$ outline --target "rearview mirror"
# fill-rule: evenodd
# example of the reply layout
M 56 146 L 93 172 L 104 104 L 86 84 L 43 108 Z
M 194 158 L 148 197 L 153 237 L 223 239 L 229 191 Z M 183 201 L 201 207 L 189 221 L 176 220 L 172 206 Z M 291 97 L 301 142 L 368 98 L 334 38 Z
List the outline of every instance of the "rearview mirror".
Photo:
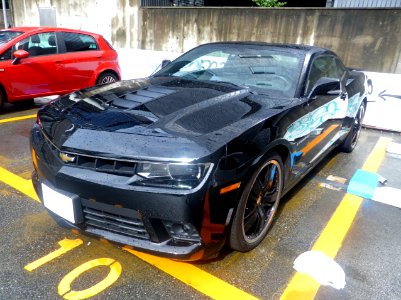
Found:
M 13 54 L 15 58 L 12 63 L 13 65 L 18 64 L 20 60 L 25 58 L 29 57 L 29 52 L 28 52 L 24 50 L 18 50 L 13 53 Z
M 167 60 L 163 60 L 161 64 L 162 69 L 163 68 L 172 62 L 170 61 L 172 60 L 165 59 Z
M 335 78 L 322 77 L 316 82 L 311 91 L 309 95 L 309 98 L 311 98 L 318 95 L 341 95 L 340 80 Z

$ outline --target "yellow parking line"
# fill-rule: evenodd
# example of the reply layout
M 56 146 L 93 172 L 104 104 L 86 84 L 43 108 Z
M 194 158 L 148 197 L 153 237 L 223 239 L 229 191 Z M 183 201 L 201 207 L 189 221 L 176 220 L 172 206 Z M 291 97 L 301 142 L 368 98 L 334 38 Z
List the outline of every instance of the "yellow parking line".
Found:
M 2 123 L 6 123 L 18 121 L 23 120 L 29 119 L 36 118 L 37 115 L 35 114 L 31 115 L 23 116 L 19 117 L 15 117 L 11 118 L 3 119 L 0 120 L 0 124 Z
M 32 182 L 33 181 L 24 179 L 17 175 L 1 167 L 0 168 L 0 180 L 15 189 L 19 191 L 28 196 L 34 200 L 40 203 L 40 201 L 37 196 L 32 184 Z
M 312 248 L 313 250 L 322 252 L 334 259 L 340 249 L 349 229 L 353 222 L 362 202 L 363 198 L 353 195 L 347 193 L 342 200 L 333 215 L 315 243 Z M 296 273 L 285 290 L 280 299 L 283 300 L 314 299 L 320 286 L 316 281 L 307 275 L 299 273 Z M 384 158 L 386 145 L 392 140 L 390 138 L 381 137 L 377 143 L 362 167 L 363 170 L 373 172 L 377 172 Z
M 188 285 L 213 299 L 259 299 L 251 295 L 204 271 L 189 263 L 179 262 L 164 258 L 151 255 L 133 250 L 125 246 L 123 249 L 135 255 L 145 261 Z

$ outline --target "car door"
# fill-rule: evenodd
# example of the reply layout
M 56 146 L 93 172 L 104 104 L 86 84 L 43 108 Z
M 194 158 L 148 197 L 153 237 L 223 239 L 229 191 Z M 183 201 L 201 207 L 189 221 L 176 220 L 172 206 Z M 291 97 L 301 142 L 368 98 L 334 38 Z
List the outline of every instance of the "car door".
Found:
M 8 95 L 7 94 L 9 102 L 11 98 L 11 102 L 12 100 L 12 94 L 9 93 L 10 89 L 10 80 L 9 76 L 6 71 L 12 64 L 12 57 L 13 59 L 12 53 L 13 47 L 8 47 L 7 49 L 3 49 L 0 54 L 0 83 L 5 89 Z
M 63 72 L 65 79 L 63 83 L 65 88 L 71 91 L 95 85 L 96 79 L 96 71 L 98 68 L 103 54 L 99 47 L 99 46 L 94 37 L 85 34 L 70 32 L 60 32 L 61 39 L 64 41 L 64 49 L 65 53 L 64 56 L 65 60 L 64 61 Z
M 25 58 L 13 63 L 12 60 L 5 62 L 4 70 L 7 74 L 11 83 L 11 93 L 14 98 L 31 98 L 43 95 L 58 94 L 62 89 L 62 78 L 60 73 L 62 61 L 62 57 L 59 53 L 54 32 L 46 32 L 32 35 L 18 42 L 14 45 L 13 50 L 24 50 L 29 53 L 29 57 Z
M 324 54 L 316 56 L 312 59 L 306 81 L 306 85 L 304 95 L 307 99 L 307 106 L 309 111 L 308 118 L 308 130 L 310 134 L 307 146 L 303 148 L 303 156 L 308 163 L 312 164 L 343 134 L 342 125 L 347 112 L 348 102 L 348 96 L 346 92 L 345 87 L 347 72 L 339 68 L 335 61 L 336 57 L 330 54 Z M 329 80 L 338 80 L 338 86 L 327 92 L 321 93 L 311 94 L 316 87 L 322 82 Z

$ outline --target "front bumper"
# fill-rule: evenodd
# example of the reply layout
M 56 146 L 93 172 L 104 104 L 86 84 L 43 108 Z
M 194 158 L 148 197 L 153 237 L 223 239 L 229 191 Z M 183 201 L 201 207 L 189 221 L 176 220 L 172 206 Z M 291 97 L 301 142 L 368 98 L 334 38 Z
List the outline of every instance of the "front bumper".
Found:
M 179 221 L 178 217 L 172 221 L 157 218 L 159 210 L 149 214 L 131 208 L 123 207 L 117 204 L 109 204 L 100 202 L 93 199 L 86 199 L 75 194 L 67 193 L 65 191 L 58 189 L 48 181 L 44 180 L 43 182 L 52 189 L 61 194 L 66 194 L 73 199 L 74 207 L 75 223 L 70 222 L 52 211 L 48 209 L 49 214 L 53 217 L 58 224 L 64 227 L 74 229 L 124 245 L 132 246 L 137 250 L 165 257 L 190 261 L 205 258 L 205 248 L 209 248 L 202 243 L 200 235 L 196 231 L 191 234 L 186 236 L 182 235 L 184 226 L 195 228 L 192 223 Z M 43 204 L 42 183 L 36 173 L 33 176 L 33 185 Z M 216 252 L 209 249 L 207 252 Z M 176 199 L 180 201 L 186 202 L 182 199 Z

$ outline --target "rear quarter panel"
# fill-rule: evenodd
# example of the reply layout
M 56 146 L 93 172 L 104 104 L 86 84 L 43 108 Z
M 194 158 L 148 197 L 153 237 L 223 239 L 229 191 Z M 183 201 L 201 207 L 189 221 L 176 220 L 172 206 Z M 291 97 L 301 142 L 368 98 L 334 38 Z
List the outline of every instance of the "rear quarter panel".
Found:
M 366 75 L 362 72 L 353 70 L 349 72 L 349 77 L 347 81 L 346 89 L 348 94 L 348 99 L 349 99 L 347 111 L 346 118 L 353 118 L 355 117 L 360 106 L 362 102 L 367 96 L 367 80 Z

